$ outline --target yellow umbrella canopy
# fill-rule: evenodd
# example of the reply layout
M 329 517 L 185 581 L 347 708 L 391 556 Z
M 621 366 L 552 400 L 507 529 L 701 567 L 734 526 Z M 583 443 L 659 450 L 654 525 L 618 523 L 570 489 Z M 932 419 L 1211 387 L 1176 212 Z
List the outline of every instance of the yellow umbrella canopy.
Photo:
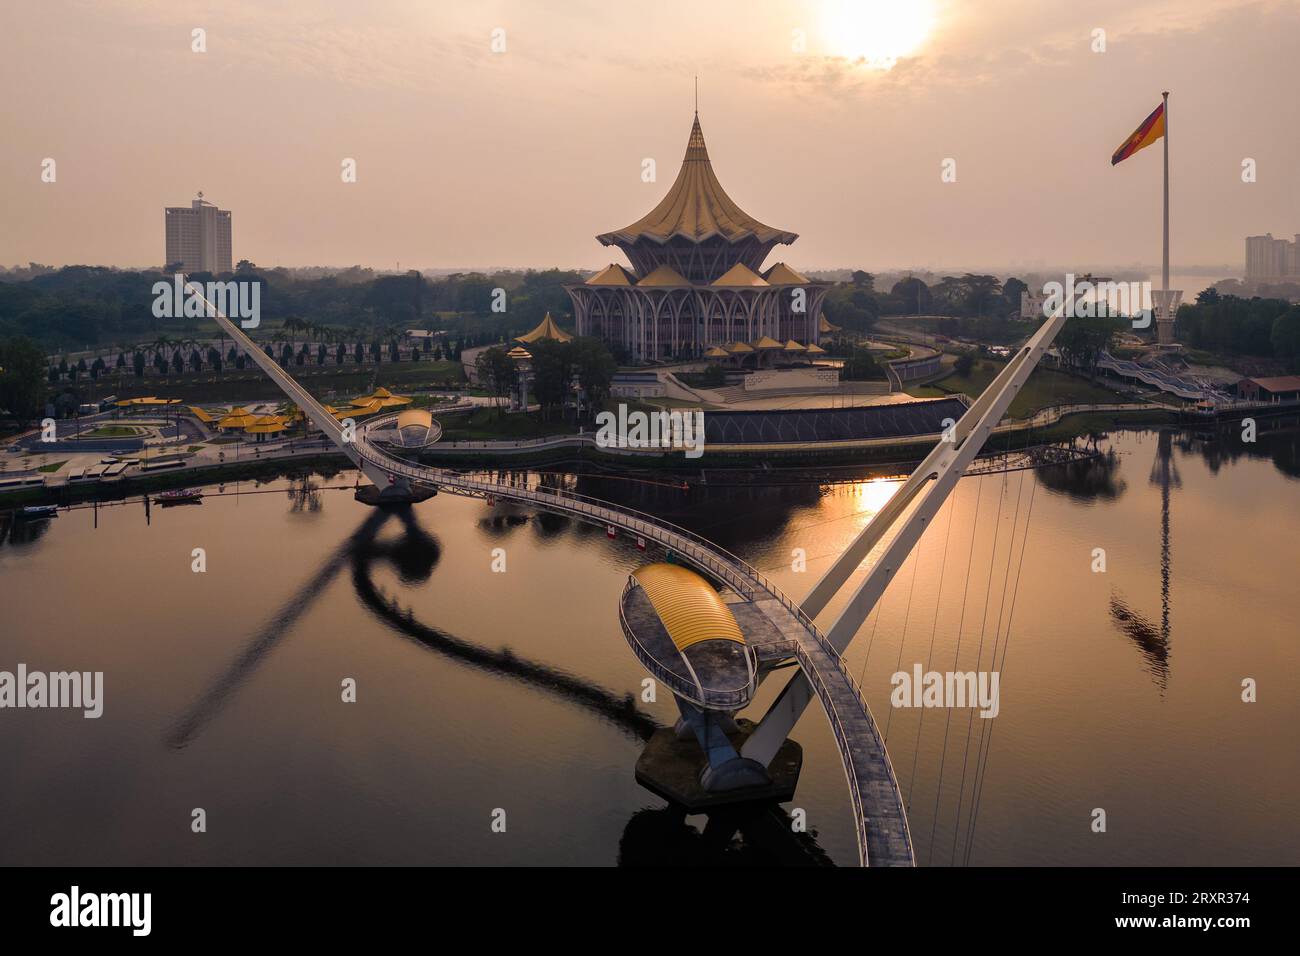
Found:
M 789 352 L 806 352 L 806 347 L 793 339 L 789 339 L 785 344 L 784 351 Z
M 704 356 L 708 358 L 730 358 L 729 353 L 723 349 L 717 346 L 712 346 L 704 352 Z
M 767 336 L 763 336 L 753 343 L 754 348 L 759 350 L 770 349 L 782 349 L 782 344 Z
M 723 346 L 726 351 L 734 354 L 749 353 L 754 351 L 753 347 L 743 342 L 737 341 Z
M 812 342 L 806 349 L 807 354 L 827 354 L 827 350 Z

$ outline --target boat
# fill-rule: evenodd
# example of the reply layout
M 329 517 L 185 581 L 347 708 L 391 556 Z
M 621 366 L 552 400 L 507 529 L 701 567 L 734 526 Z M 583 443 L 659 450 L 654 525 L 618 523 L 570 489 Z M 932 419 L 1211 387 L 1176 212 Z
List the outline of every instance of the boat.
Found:
M 154 496 L 154 504 L 167 505 L 189 503 L 200 503 L 203 495 L 200 489 L 182 488 L 162 492 Z
M 17 516 L 24 519 L 34 520 L 57 517 L 58 510 L 56 505 L 41 505 L 37 506 L 28 506 L 23 508 L 18 511 Z

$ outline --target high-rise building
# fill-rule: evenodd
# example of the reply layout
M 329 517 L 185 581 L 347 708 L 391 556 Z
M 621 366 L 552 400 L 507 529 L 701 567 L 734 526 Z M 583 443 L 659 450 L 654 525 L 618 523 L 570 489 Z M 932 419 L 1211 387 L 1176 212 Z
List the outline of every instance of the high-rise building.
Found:
M 231 213 L 204 200 L 201 191 L 189 207 L 166 207 L 165 214 L 166 266 L 179 265 L 182 271 L 220 273 L 232 271 Z
M 1246 269 L 1245 278 L 1249 280 L 1276 280 L 1284 278 L 1300 278 L 1300 234 L 1296 235 L 1294 242 L 1283 239 L 1274 239 L 1270 233 L 1262 236 L 1251 236 L 1246 238 Z

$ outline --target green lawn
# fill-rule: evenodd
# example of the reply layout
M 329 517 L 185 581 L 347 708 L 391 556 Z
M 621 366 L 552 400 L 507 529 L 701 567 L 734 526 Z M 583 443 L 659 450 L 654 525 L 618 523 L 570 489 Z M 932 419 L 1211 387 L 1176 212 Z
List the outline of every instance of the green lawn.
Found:
M 88 433 L 86 437 L 101 438 L 131 437 L 140 434 L 140 429 L 131 426 L 113 425 L 105 425 L 97 427 Z
M 443 441 L 456 441 L 524 440 L 564 434 L 576 434 L 576 428 L 558 417 L 548 422 L 542 422 L 539 413 L 516 414 L 506 414 L 493 409 L 478 409 L 466 416 L 452 416 L 441 421 L 444 427 Z
M 1046 407 L 1064 404 L 1102 404 L 1133 400 L 1132 398 L 1081 378 L 1040 366 L 1032 372 L 1020 392 L 1012 402 L 1008 411 L 1008 418 L 1026 418 Z M 935 383 L 908 387 L 907 393 L 916 397 L 940 397 L 948 394 L 963 393 L 974 400 L 987 387 L 1003 365 L 988 359 L 980 359 L 975 364 L 969 377 L 953 373 Z
M 52 473 L 56 472 L 65 464 L 67 460 L 62 460 L 60 461 L 41 466 L 37 470 L 43 473 Z

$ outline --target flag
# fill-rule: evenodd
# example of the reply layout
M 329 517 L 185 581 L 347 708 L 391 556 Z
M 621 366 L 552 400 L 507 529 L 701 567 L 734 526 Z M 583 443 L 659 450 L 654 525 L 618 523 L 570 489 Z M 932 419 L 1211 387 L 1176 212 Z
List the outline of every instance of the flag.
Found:
M 1111 160 L 1112 165 L 1117 164 L 1144 148 L 1152 144 L 1165 135 L 1166 130 L 1165 115 L 1165 105 L 1163 101 L 1124 142 L 1114 153 Z

